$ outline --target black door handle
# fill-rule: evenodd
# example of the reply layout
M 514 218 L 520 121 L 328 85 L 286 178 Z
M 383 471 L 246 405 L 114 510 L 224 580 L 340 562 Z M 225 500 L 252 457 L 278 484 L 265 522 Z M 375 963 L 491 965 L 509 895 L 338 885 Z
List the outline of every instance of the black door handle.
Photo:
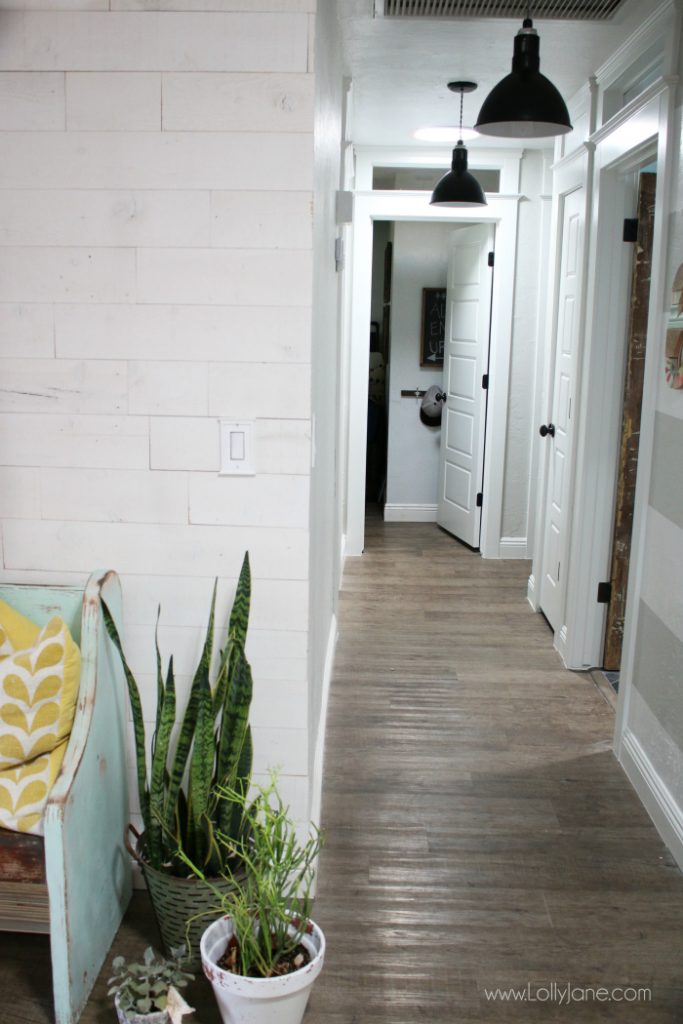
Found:
M 541 425 L 539 432 L 542 438 L 549 434 L 553 438 L 555 435 L 555 425 L 551 423 L 546 426 L 545 424 Z

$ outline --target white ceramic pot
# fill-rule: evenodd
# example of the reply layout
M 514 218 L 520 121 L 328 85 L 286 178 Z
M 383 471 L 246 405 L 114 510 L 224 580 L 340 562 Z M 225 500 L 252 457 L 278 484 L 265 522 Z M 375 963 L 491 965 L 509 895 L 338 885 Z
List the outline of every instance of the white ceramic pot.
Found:
M 212 986 L 223 1024 L 301 1024 L 312 986 L 323 966 L 325 943 L 323 931 L 311 921 L 311 932 L 304 935 L 302 941 L 312 960 L 304 967 L 290 974 L 269 978 L 253 978 L 236 975 L 217 966 L 233 933 L 232 920 L 228 917 L 223 917 L 212 923 L 204 932 L 200 945 L 203 969 Z

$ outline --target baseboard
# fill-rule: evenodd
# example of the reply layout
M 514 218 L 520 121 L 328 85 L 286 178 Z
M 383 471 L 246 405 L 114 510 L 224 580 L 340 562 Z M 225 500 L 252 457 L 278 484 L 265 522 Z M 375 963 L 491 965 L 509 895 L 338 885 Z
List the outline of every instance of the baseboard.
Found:
M 384 522 L 436 522 L 437 514 L 437 504 L 392 504 L 386 503 L 384 507 Z
M 317 736 L 311 781 L 311 793 L 309 818 L 316 826 L 320 826 L 321 813 L 325 736 L 329 695 L 337 637 L 337 615 L 333 615 L 330 624 L 323 674 L 320 715 L 318 723 Z
M 622 737 L 620 762 L 664 842 L 669 848 L 679 867 L 683 872 L 683 810 L 678 806 L 670 792 L 657 773 L 638 740 L 629 729 L 625 729 Z
M 527 559 L 527 538 L 508 538 L 504 537 L 500 539 L 499 548 L 499 557 L 502 559 Z

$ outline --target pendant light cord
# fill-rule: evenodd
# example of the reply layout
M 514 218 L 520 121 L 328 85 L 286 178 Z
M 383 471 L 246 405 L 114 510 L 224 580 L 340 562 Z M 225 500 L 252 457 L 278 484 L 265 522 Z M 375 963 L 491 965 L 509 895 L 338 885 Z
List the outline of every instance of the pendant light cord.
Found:
M 459 138 L 458 143 L 462 145 L 462 135 L 463 113 L 464 91 L 461 87 L 460 92 L 460 108 L 459 131 Z

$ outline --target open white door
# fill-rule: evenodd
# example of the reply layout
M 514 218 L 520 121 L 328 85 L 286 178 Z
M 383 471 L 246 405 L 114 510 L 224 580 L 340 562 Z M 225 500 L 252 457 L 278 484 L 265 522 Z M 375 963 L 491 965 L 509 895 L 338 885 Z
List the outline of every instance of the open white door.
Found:
M 549 423 L 541 426 L 544 443 L 550 445 L 550 453 L 540 589 L 540 607 L 555 631 L 563 627 L 566 569 L 563 565 L 567 541 L 568 509 L 571 482 L 572 416 L 572 398 L 575 387 L 576 357 L 578 339 L 581 278 L 581 256 L 583 241 L 585 210 L 585 194 L 583 189 L 577 189 L 565 196 L 563 205 L 559 289 L 555 330 L 556 348 L 552 410 Z
M 488 369 L 491 298 L 493 272 L 489 264 L 489 254 L 493 249 L 493 226 L 481 224 L 455 231 L 451 242 L 448 266 L 443 388 L 447 396 L 442 419 L 437 523 L 474 549 L 480 544 L 481 500 L 477 498 L 482 492 L 487 391 L 483 379 Z

